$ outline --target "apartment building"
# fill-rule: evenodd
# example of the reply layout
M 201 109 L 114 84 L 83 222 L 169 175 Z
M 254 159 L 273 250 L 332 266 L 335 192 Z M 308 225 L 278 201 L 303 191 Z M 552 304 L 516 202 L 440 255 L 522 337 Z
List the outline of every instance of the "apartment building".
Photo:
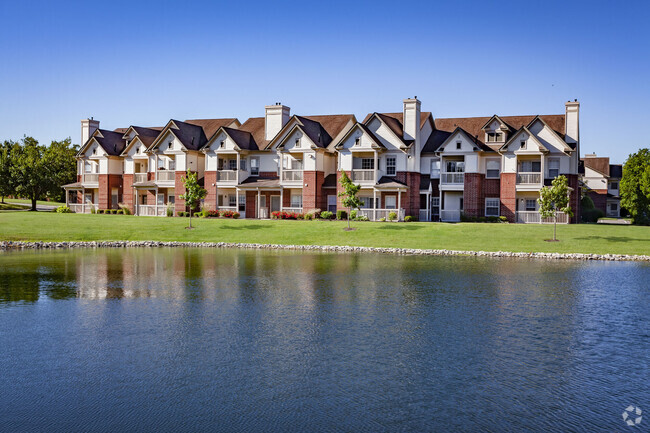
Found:
M 76 213 L 127 205 L 136 215 L 163 216 L 170 207 L 177 213 L 187 208 L 179 197 L 184 191 L 181 179 L 187 170 L 195 172 L 208 193 L 202 206 L 207 209 L 236 210 L 245 218 L 267 218 L 275 211 L 307 212 L 315 208 L 333 211 L 341 208 L 339 180 L 343 172 L 362 187 L 359 196 L 363 204 L 359 213 L 373 220 L 387 217 L 389 212 L 396 212 L 401 220 L 409 214 L 425 221 L 459 221 L 462 214 L 474 217 L 504 216 L 511 222 L 540 223 L 536 200 L 542 187 L 561 174 L 568 177 L 571 190 L 571 206 L 577 210 L 579 202 L 579 102 L 566 102 L 564 114 L 459 118 L 434 118 L 431 112 L 421 112 L 421 101 L 415 97 L 404 100 L 400 112 L 367 114 L 361 122 L 353 114 L 315 115 L 294 115 L 288 106 L 278 103 L 265 107 L 264 116 L 251 118 L 242 123 L 236 118 L 217 119 L 169 120 L 164 127 L 144 127 L 132 126 L 111 131 L 100 129 L 98 120 L 82 120 L 82 146 L 78 154 L 78 181 L 66 186 L 68 202 Z M 562 222 L 577 222 L 577 214 L 571 219 L 562 215 Z
M 580 168 L 582 185 L 587 195 L 593 200 L 595 207 L 602 210 L 607 217 L 613 217 L 617 218 L 621 216 L 620 197 L 620 192 L 619 187 L 622 176 L 622 164 L 610 164 L 609 157 L 599 157 L 595 154 L 586 154 L 582 160 Z

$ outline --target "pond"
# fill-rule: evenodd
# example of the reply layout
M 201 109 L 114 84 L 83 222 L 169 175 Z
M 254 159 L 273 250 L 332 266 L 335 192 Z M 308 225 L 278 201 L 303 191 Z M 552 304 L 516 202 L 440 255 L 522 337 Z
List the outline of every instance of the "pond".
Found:
M 621 415 L 630 404 L 650 412 L 650 265 L 644 263 L 559 261 L 462 257 L 436 257 L 203 249 L 86 250 L 0 253 L 0 431 L 175 431 L 336 431 L 373 432 L 406 431 L 619 431 L 627 428 Z

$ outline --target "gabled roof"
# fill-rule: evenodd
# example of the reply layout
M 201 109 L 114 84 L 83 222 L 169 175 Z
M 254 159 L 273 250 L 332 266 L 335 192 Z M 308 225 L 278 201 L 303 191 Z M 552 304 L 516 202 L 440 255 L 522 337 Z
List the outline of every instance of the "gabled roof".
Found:
M 373 117 L 376 117 L 390 129 L 403 144 L 407 147 L 413 144 L 414 140 L 404 140 L 403 113 L 381 113 L 375 112 L 373 113 L 369 113 L 365 118 L 362 123 L 368 125 L 370 121 Z M 430 112 L 420 112 L 420 130 L 424 126 L 426 122 L 430 120 L 432 117 Z
M 500 147 L 499 151 L 505 150 L 515 139 L 517 137 L 523 132 L 527 133 L 532 140 L 536 142 L 539 148 L 542 152 L 546 152 L 550 151 L 535 137 L 535 135 L 530 132 L 527 126 L 524 126 L 512 134 L 509 140 Z
M 357 122 L 353 125 L 339 141 L 335 146 L 337 149 L 342 147 L 343 143 L 356 128 L 361 129 L 364 133 L 368 135 L 371 140 L 377 147 L 382 148 L 386 148 L 381 141 L 365 124 Z
M 583 162 L 585 167 L 595 171 L 602 175 L 606 177 L 610 177 L 610 170 L 609 157 L 586 157 L 581 159 Z
M 475 144 L 479 151 L 480 150 L 487 151 L 491 151 L 492 149 L 478 140 L 477 137 L 473 136 L 466 131 L 462 127 L 457 127 L 454 131 L 450 133 L 444 141 L 439 145 L 437 150 L 439 150 L 443 147 L 447 145 L 451 138 L 458 133 L 463 135 L 470 141 Z
M 197 119 L 185 120 L 185 124 L 186 123 L 193 125 L 200 126 L 203 130 L 207 138 L 211 138 L 220 127 L 225 126 L 232 126 L 233 122 L 237 127 L 241 125 L 237 118 L 222 118 L 220 119 Z
M 489 119 L 483 126 L 480 130 L 485 130 L 492 122 L 496 120 L 500 125 L 500 129 L 508 131 L 510 131 L 513 129 L 508 124 L 497 115 L 496 114 L 489 118 Z
M 570 151 L 575 149 L 575 143 L 572 143 L 572 146 L 566 143 L 564 134 L 561 134 L 554 130 L 541 116 L 537 115 L 527 126 L 529 129 L 535 122 L 540 121 L 544 125 L 550 129 L 552 133 L 563 145 L 565 151 Z
M 151 146 L 151 145 L 155 140 L 164 128 L 165 127 L 141 127 L 132 125 L 123 132 L 123 137 L 126 141 L 128 135 L 131 130 L 134 131 L 138 140 L 144 144 L 145 149 Z M 131 147 L 135 139 L 126 146 L 122 153 L 123 156 Z M 123 127 L 118 129 L 124 129 Z
M 406 188 L 409 186 L 401 181 L 397 181 L 395 177 L 382 176 L 378 181 L 376 184 L 377 187 L 382 188 Z
M 77 156 L 83 155 L 90 142 L 96 141 L 109 156 L 119 156 L 126 146 L 126 142 L 123 138 L 123 133 L 107 130 L 97 129 L 84 145 L 81 148 L 77 154 Z
M 497 151 L 502 145 L 493 145 L 485 143 L 485 135 L 483 128 L 495 115 L 488 117 L 450 118 L 439 118 L 434 120 L 435 130 L 451 133 L 456 127 L 460 127 L 479 142 L 487 146 L 491 149 Z M 541 119 L 563 140 L 565 128 L 565 115 L 542 115 L 540 116 L 530 115 L 528 116 L 499 116 L 499 119 L 507 124 L 513 131 L 517 131 L 522 127 L 528 125 L 538 117 Z M 429 149 L 437 144 L 439 148 L 440 137 L 433 137 Z M 424 147 L 429 151 L 427 145 Z
M 235 143 L 239 149 L 244 150 L 259 150 L 257 145 L 254 140 L 252 134 L 249 132 L 227 127 L 223 127 L 219 129 L 227 134 Z
M 452 132 L 447 131 L 433 130 L 422 149 L 422 153 L 432 153 L 437 151 L 440 147 L 452 134 Z
M 182 144 L 187 150 L 198 150 L 207 144 L 208 140 L 220 127 L 234 124 L 239 125 L 238 119 L 233 118 L 225 119 L 198 119 L 186 121 L 185 122 L 173 119 L 172 118 L 147 150 L 152 150 L 158 147 L 162 139 L 168 131 L 172 133 Z
M 310 138 L 310 139 L 318 148 L 325 148 L 332 142 L 333 138 L 338 136 L 349 122 L 355 122 L 355 117 L 351 114 L 337 114 L 339 115 L 292 116 L 287 123 L 276 136 L 273 140 L 268 141 L 265 148 L 272 146 L 278 138 L 283 137 L 296 126 L 299 126 L 301 131 Z

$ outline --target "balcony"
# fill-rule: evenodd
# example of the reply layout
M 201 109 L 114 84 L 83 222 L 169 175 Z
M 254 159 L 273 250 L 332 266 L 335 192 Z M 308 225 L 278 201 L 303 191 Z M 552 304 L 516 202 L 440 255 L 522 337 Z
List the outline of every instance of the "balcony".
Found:
M 443 184 L 447 184 L 460 185 L 464 184 L 464 172 L 441 172 L 440 182 Z
M 82 177 L 82 183 L 94 184 L 98 184 L 98 178 L 99 174 L 95 173 L 84 173 Z
M 236 181 L 237 179 L 237 171 L 235 170 L 218 170 L 217 173 L 217 181 L 221 182 L 226 181 Z
M 168 171 L 162 170 L 156 172 L 156 180 L 161 181 L 171 181 L 171 182 L 175 181 L 175 171 Z
M 405 209 L 391 209 L 369 208 L 361 208 L 357 210 L 357 216 L 363 216 L 367 217 L 371 221 L 380 221 L 383 217 L 385 221 L 389 221 L 389 215 L 391 212 L 397 214 L 397 221 L 403 221 L 405 214 Z
M 134 176 L 134 183 L 139 183 L 146 182 L 147 180 L 147 173 L 135 173 Z
M 540 185 L 542 180 L 541 173 L 535 172 L 518 172 L 516 182 L 519 185 Z
M 375 182 L 375 169 L 362 169 L 356 170 L 352 170 L 352 181 L 357 182 Z
M 553 218 L 541 218 L 541 217 L 538 211 L 516 211 L 516 222 L 519 223 L 553 224 L 554 223 Z M 569 219 L 568 215 L 562 212 L 558 214 L 557 219 L 557 223 L 564 224 L 569 224 Z
M 167 205 L 136 205 L 136 215 L 141 216 L 166 216 Z
M 301 182 L 303 179 L 303 170 L 283 170 L 282 173 L 282 181 L 293 182 Z

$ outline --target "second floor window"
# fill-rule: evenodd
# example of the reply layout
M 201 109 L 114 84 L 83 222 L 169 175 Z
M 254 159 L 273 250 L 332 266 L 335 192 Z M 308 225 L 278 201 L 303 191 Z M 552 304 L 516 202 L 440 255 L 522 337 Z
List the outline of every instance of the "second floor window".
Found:
M 373 170 L 374 168 L 374 158 L 366 158 L 354 157 L 353 160 L 353 167 L 351 167 L 355 170 Z
M 486 178 L 499 178 L 500 174 L 500 163 L 497 159 L 486 160 Z
M 91 162 L 87 161 L 85 161 L 84 164 L 84 173 L 92 173 L 93 168 L 93 164 Z
M 430 177 L 436 179 L 440 178 L 440 160 L 436 159 L 431 159 Z
M 251 157 L 250 162 L 250 169 L 251 175 L 256 176 L 260 175 L 259 174 L 259 158 L 257 157 Z
M 555 178 L 559 176 L 560 163 L 559 159 L 549 159 L 548 164 L 549 162 L 548 174 L 550 179 L 551 178 Z
M 169 169 L 169 170 L 174 171 L 176 170 L 176 167 L 175 160 L 170 160 L 168 165 Z
M 490 142 L 501 142 L 502 140 L 502 133 L 498 133 L 495 132 L 491 133 L 487 133 L 487 141 Z
M 521 161 L 519 164 L 519 172 L 528 173 L 539 173 L 541 170 L 541 162 L 539 161 Z
M 246 159 L 240 159 L 240 170 L 244 170 L 245 172 L 246 168 Z
M 386 162 L 386 173 L 388 176 L 392 176 L 396 175 L 396 158 L 394 157 L 387 157 Z
M 460 173 L 464 172 L 464 161 L 447 161 L 446 166 L 446 171 L 450 173 L 454 173 L 455 172 Z
M 237 170 L 237 160 L 235 159 L 231 159 L 229 160 L 228 161 L 228 169 L 233 171 Z
M 609 187 L 609 189 L 613 190 L 617 190 L 619 189 L 619 185 L 618 182 L 610 182 Z

